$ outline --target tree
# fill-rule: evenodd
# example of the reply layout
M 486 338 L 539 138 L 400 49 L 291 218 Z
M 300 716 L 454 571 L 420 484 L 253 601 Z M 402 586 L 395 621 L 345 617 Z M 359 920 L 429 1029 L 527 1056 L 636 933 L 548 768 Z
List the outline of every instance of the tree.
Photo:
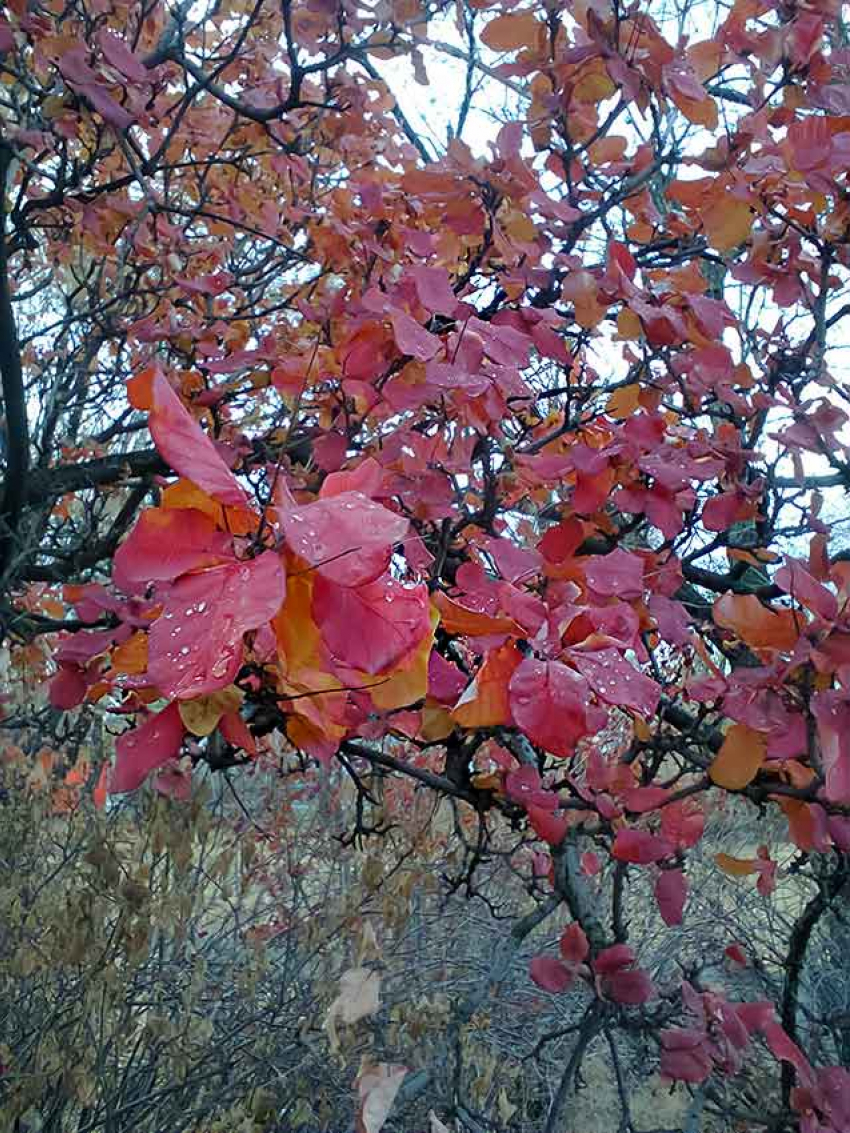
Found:
M 298 759 L 310 775 L 353 783 L 352 838 L 381 837 L 392 824 L 391 783 L 441 799 L 456 814 L 457 888 L 493 901 L 479 878 L 488 861 L 504 858 L 527 888 L 483 985 L 458 1002 L 446 1032 L 455 1038 L 509 973 L 513 955 L 544 926 L 558 944 L 533 956 L 531 980 L 578 1011 L 568 1055 L 538 1128 L 555 1133 L 588 1050 L 605 1041 L 624 1107 L 621 1128 L 632 1129 L 622 1053 L 649 1043 L 649 1069 L 692 1088 L 696 1102 L 749 1129 L 850 1130 L 846 1016 L 811 991 L 821 936 L 837 953 L 850 847 L 850 574 L 843 539 L 850 474 L 842 335 L 847 324 L 850 95 L 843 11 L 831 0 L 621 6 L 616 0 L 563 5 L 274 3 L 15 3 L 0 20 L 2 78 L 0 332 L 6 471 L 0 512 L 4 623 L 18 674 L 50 677 L 50 706 L 120 728 L 108 791 L 187 793 L 191 770 Z M 747 950 L 735 938 L 687 937 L 695 880 L 716 869 L 732 878 L 752 875 L 765 901 L 779 879 L 793 884 L 798 907 Z M 360 1128 L 371 1131 L 429 1090 L 467 1128 L 486 1128 L 460 1099 L 446 1059 L 400 1076 L 389 1061 L 360 1076 Z M 446 59 L 457 67 L 457 108 L 408 97 Z M 747 969 L 755 986 L 741 1000 L 700 980 L 701 964 Z M 649 972 L 636 943 L 667 925 L 668 959 Z M 748 852 L 707 837 L 729 813 L 746 825 Z M 13 734 L 57 724 L 35 703 L 5 720 Z M 430 113 L 449 122 L 446 144 L 432 137 Z M 485 140 L 483 106 L 503 106 Z

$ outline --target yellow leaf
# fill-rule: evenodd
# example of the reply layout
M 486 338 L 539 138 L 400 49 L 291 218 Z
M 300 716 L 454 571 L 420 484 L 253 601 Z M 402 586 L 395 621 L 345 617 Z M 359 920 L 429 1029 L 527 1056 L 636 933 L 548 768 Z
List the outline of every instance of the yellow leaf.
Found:
M 432 699 L 427 699 L 422 711 L 422 717 L 418 737 L 424 741 L 430 743 L 437 742 L 448 737 L 455 730 L 455 723 L 448 711 L 443 705 Z
M 489 22 L 481 35 L 482 41 L 494 51 L 509 51 L 536 44 L 538 31 L 544 27 L 535 17 L 532 11 L 503 14 Z
M 213 732 L 223 716 L 238 709 L 242 701 L 243 693 L 233 685 L 214 693 L 187 701 L 179 701 L 178 708 L 181 718 L 187 730 L 198 736 L 207 736 Z
M 413 704 L 426 696 L 428 683 L 428 664 L 437 625 L 439 621 L 439 613 L 432 605 L 430 611 L 431 631 L 423 640 L 407 663 L 404 668 L 393 673 L 385 680 L 370 689 L 372 700 L 376 707 L 385 711 L 393 710 Z M 364 673 L 363 684 L 374 682 L 374 678 Z
M 528 215 L 516 209 L 508 209 L 501 219 L 501 225 L 504 232 L 513 240 L 520 242 L 529 243 L 534 241 L 536 234 L 536 228 L 534 223 Z
M 739 790 L 746 786 L 755 778 L 766 756 L 766 739 L 762 734 L 743 724 L 734 724 L 729 729 L 718 753 L 709 768 L 709 776 L 715 784 L 730 790 Z
M 643 335 L 643 329 L 639 317 L 632 311 L 628 308 L 623 308 L 619 313 L 617 319 L 617 333 L 620 338 L 628 340 L 639 340 Z
M 161 504 L 162 508 L 179 509 L 192 508 L 203 512 L 208 515 L 218 527 L 224 527 L 223 518 L 224 510 L 221 504 L 189 480 L 181 478 L 169 485 L 163 490 Z
M 616 92 L 616 86 L 610 77 L 602 60 L 593 60 L 583 68 L 573 88 L 572 97 L 576 102 L 597 105 Z

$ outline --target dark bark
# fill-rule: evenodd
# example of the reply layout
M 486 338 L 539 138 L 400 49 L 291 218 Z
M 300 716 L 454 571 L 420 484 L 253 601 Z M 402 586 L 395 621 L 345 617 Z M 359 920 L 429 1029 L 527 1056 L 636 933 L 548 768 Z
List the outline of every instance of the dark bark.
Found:
M 0 369 L 6 428 L 6 461 L 2 500 L 0 504 L 0 576 L 7 577 L 13 558 L 20 521 L 26 497 L 27 476 L 29 468 L 29 434 L 21 359 L 12 304 L 8 260 L 5 202 L 8 176 L 14 152 L 7 140 L 0 140 Z

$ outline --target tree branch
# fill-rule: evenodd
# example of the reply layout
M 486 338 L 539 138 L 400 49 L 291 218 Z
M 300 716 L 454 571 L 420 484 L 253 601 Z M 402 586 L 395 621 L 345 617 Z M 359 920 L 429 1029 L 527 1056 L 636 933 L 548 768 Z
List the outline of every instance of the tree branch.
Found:
M 6 424 L 6 463 L 2 501 L 0 505 L 0 575 L 7 574 L 12 558 L 15 539 L 24 505 L 29 465 L 29 433 L 21 359 L 12 305 L 6 237 L 6 195 L 7 181 L 14 153 L 8 141 L 0 138 L 0 372 Z

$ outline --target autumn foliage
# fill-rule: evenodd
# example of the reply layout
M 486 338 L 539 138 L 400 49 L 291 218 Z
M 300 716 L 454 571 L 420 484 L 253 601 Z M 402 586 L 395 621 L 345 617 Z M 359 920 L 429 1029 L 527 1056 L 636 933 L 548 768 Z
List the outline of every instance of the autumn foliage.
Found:
M 55 776 L 61 814 L 97 783 L 97 802 L 153 791 L 187 808 L 205 775 L 297 771 L 314 790 L 349 785 L 344 841 L 391 847 L 397 815 L 427 797 L 444 851 L 461 859 L 449 886 L 500 907 L 481 873 L 497 858 L 522 880 L 526 904 L 512 900 L 486 988 L 498 988 L 520 948 L 537 941 L 522 968 L 539 991 L 562 999 L 574 1042 L 535 1129 L 556 1133 L 586 1054 L 606 1043 L 627 1129 L 633 1129 L 617 1044 L 647 1043 L 643 1071 L 684 1087 L 732 1128 L 847 1133 L 850 1122 L 845 1023 L 805 1001 L 819 936 L 850 892 L 850 565 L 845 535 L 850 472 L 845 334 L 850 313 L 850 40 L 835 0 L 620 4 L 618 0 L 510 4 L 501 0 L 174 4 L 87 0 L 70 8 L 12 0 L 0 18 L 2 232 L 0 336 L 6 467 L 0 531 L 11 745 L 41 750 L 44 728 L 105 726 L 115 742 L 100 765 Z M 360 1133 L 403 1127 L 405 1107 L 430 1097 L 432 1128 L 513 1129 L 505 1108 L 478 1126 L 444 1062 L 413 1068 L 386 1052 L 364 1061 L 351 1092 Z M 729 934 L 713 956 L 689 919 L 699 878 L 717 873 L 761 909 L 783 892 L 788 921 L 768 955 Z M 377 989 L 360 963 L 333 1011 L 343 1018 L 378 1012 Z M 747 991 L 701 978 L 698 962 L 754 977 Z M 717 837 L 728 814 L 746 827 L 748 850 Z M 472 997 L 446 1023 L 449 1038 L 485 1003 Z M 406 794 L 394 816 L 382 794 L 390 781 Z M 733 1083 L 762 1083 L 756 1106 Z

